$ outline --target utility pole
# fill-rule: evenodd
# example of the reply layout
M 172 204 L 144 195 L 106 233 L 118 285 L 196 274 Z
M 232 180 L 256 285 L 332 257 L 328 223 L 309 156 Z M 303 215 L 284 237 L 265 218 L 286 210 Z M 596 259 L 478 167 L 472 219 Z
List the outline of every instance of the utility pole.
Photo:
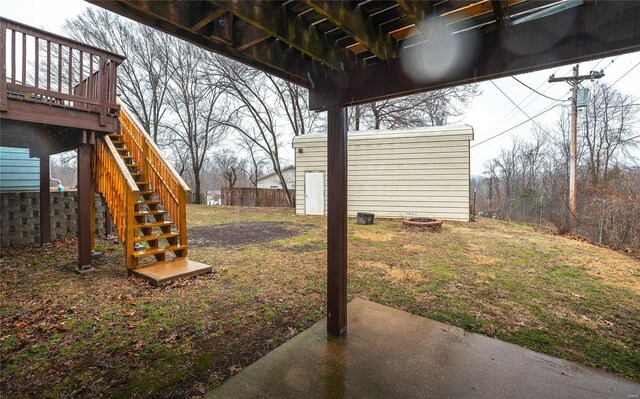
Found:
M 577 102 L 578 88 L 581 82 L 588 79 L 592 81 L 604 77 L 603 71 L 592 71 L 587 75 L 579 75 L 579 64 L 576 64 L 573 69 L 573 75 L 568 77 L 561 77 L 557 78 L 553 75 L 550 76 L 549 83 L 562 82 L 566 82 L 572 86 L 572 104 L 571 127 L 571 142 L 569 166 L 569 211 L 568 218 L 572 217 L 576 219 L 577 199 L 577 110 L 578 106 Z M 566 227 L 570 229 L 571 223 L 568 223 Z

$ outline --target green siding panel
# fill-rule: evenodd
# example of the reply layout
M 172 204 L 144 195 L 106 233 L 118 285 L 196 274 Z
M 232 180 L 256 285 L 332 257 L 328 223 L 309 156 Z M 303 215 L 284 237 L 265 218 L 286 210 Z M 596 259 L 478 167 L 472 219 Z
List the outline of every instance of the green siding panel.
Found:
M 39 190 L 39 158 L 29 158 L 29 150 L 22 148 L 0 147 L 0 191 L 37 190 Z

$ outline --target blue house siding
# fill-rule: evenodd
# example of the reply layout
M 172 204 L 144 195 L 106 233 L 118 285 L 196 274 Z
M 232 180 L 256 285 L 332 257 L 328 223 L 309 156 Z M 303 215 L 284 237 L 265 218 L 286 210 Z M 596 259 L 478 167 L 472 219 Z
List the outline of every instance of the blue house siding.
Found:
M 29 150 L 22 148 L 0 147 L 0 191 L 24 191 L 39 190 L 39 158 L 29 158 Z

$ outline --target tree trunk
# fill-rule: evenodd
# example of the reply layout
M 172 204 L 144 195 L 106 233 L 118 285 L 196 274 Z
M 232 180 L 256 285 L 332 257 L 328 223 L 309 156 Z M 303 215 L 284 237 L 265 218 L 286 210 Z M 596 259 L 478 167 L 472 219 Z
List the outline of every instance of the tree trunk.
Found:
M 201 204 L 201 186 L 199 170 L 198 173 L 194 168 L 194 180 L 195 192 L 194 190 L 195 197 L 193 203 L 196 204 Z

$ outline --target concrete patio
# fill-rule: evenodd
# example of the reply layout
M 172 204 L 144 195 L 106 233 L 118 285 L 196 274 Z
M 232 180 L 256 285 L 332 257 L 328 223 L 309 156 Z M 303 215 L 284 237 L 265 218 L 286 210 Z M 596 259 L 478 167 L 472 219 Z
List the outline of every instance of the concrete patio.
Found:
M 356 299 L 349 303 L 348 335 L 341 339 L 326 334 L 326 320 L 322 320 L 248 367 L 219 388 L 209 393 L 206 398 L 481 398 L 640 398 L 640 384 L 594 369 L 534 352 L 514 345 L 361 299 Z

